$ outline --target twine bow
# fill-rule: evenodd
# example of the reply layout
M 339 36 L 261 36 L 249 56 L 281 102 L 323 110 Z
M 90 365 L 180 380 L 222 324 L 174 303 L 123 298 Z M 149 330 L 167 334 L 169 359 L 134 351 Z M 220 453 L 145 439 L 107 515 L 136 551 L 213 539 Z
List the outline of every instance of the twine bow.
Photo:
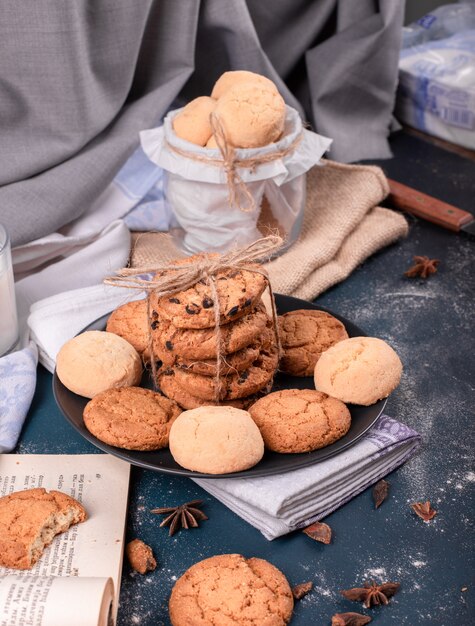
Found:
M 221 363 L 223 359 L 223 351 L 220 322 L 221 317 L 219 296 L 216 284 L 216 276 L 227 269 L 244 270 L 264 276 L 271 295 L 273 328 L 279 355 L 281 351 L 274 297 L 267 271 L 261 266 L 254 265 L 270 259 L 283 246 L 283 239 L 275 234 L 258 240 L 244 247 L 232 250 L 224 254 L 201 254 L 191 258 L 189 262 L 181 264 L 164 264 L 153 267 L 123 268 L 117 271 L 115 276 L 107 277 L 103 282 L 108 285 L 147 291 L 147 312 L 152 374 L 154 387 L 156 383 L 156 365 L 153 346 L 151 298 L 152 293 L 159 298 L 185 291 L 203 279 L 210 286 L 212 296 L 217 349 L 215 385 L 215 401 L 219 404 L 220 397 Z M 153 278 L 147 279 L 142 275 L 154 273 Z
M 221 155 L 221 159 L 197 154 L 180 148 L 167 142 L 167 147 L 181 156 L 203 163 L 224 168 L 228 189 L 228 200 L 230 207 L 235 206 L 244 212 L 252 212 L 256 207 L 255 199 L 244 182 L 238 171 L 239 168 L 249 168 L 253 173 L 259 165 L 275 161 L 288 155 L 294 151 L 303 138 L 303 130 L 287 148 L 266 153 L 259 156 L 243 159 L 237 159 L 235 149 L 227 140 L 224 127 L 218 115 L 213 112 L 209 117 L 212 132 Z M 247 203 L 242 203 L 243 197 Z

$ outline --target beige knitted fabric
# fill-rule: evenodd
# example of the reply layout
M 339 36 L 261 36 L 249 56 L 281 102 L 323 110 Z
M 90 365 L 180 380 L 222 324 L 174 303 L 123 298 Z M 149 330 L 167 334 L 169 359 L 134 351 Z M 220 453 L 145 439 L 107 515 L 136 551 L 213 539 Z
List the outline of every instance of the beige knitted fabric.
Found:
M 373 253 L 407 234 L 407 222 L 401 214 L 378 206 L 389 192 L 386 178 L 380 168 L 372 166 L 346 165 L 330 161 L 322 161 L 322 165 L 314 167 L 307 175 L 307 198 L 304 219 L 300 237 L 286 253 L 267 264 L 273 288 L 277 292 L 311 300 L 333 285 L 343 280 L 361 263 Z M 156 264 L 166 262 L 184 254 L 174 246 L 172 238 L 165 233 L 144 233 L 135 236 L 130 264 L 134 267 L 152 267 Z

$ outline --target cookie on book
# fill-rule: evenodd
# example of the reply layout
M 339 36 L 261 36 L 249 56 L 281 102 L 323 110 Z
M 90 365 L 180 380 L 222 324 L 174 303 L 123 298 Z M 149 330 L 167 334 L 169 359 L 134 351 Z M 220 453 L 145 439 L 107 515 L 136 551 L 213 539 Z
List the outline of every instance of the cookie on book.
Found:
M 69 529 L 71 525 L 85 521 L 87 517 L 84 507 L 77 501 L 66 494 L 59 491 L 47 491 L 43 488 L 35 488 L 16 492 L 0 498 L 0 566 L 18 569 L 31 569 L 42 555 L 44 550 L 53 540 L 56 535 Z
M 173 587 L 169 603 L 169 610 L 172 626 L 197 626 L 224 625 L 247 626 L 251 625 L 284 626 L 290 622 L 293 610 L 294 602 L 290 586 L 284 574 L 268 561 L 258 558 L 249 558 L 236 554 L 225 554 L 208 558 L 193 565 L 180 577 Z
M 267 448 L 280 453 L 300 453 L 309 452 L 330 445 L 345 435 L 349 430 L 351 423 L 351 414 L 344 403 L 323 393 L 308 389 L 285 389 L 268 394 L 249 407 L 248 411 L 260 430 Z
M 184 468 L 194 471 L 210 474 L 225 474 L 249 469 L 260 461 L 264 452 L 264 443 L 258 428 L 247 411 L 242 410 L 227 406 L 204 406 L 192 410 L 184 411 L 175 421 L 171 427 L 169 441 L 170 451 L 175 461 Z
M 160 317 L 156 311 L 152 315 L 153 319 L 152 324 L 154 339 L 154 354 L 166 365 L 174 365 L 178 358 L 189 360 L 196 359 L 215 359 L 217 350 L 217 338 L 215 328 L 199 329 L 186 329 L 178 328 L 171 322 Z M 220 328 L 221 345 L 223 354 L 234 353 L 259 340 L 269 320 L 263 304 L 259 303 L 255 309 L 231 324 L 226 324 Z
M 322 354 L 316 365 L 314 378 L 316 389 L 324 392 L 347 403 L 351 403 L 368 406 L 388 396 L 399 384 L 402 372 L 402 364 L 398 356 L 391 346 L 381 339 L 369 337 L 354 337 L 337 343 Z
M 132 450 L 156 450 L 167 446 L 170 429 L 173 422 L 182 411 L 175 402 L 153 391 L 137 387 L 124 387 L 116 389 L 109 389 L 95 396 L 86 406 L 83 414 L 84 424 L 91 433 L 100 440 L 112 446 Z
M 316 363 L 322 353 L 336 343 L 349 337 L 343 324 L 333 316 L 323 311 L 299 309 L 287 313 L 279 317 L 280 334 L 283 353 L 280 363 L 280 370 L 295 376 L 313 376 Z
M 149 359 L 149 334 L 147 310 L 147 300 L 145 299 L 126 303 L 113 311 L 108 319 L 105 331 L 113 333 L 123 338 L 135 348 L 138 353 L 146 359 Z
M 76 394 L 90 398 L 107 389 L 126 386 L 139 385 L 142 374 L 142 362 L 140 356 L 133 346 L 121 337 L 110 332 L 93 330 L 84 332 L 68 341 L 61 348 L 56 359 L 56 372 L 63 385 Z
M 197 408 L 203 406 L 218 405 L 214 400 L 207 400 L 193 395 L 176 383 L 173 369 L 163 368 L 159 370 L 157 377 L 157 383 L 162 393 L 167 397 L 173 400 L 182 408 L 187 410 Z M 259 394 L 244 398 L 219 402 L 220 406 L 229 406 L 240 409 L 245 409 L 259 398 Z
M 168 296 L 159 297 L 151 293 L 151 306 L 159 315 L 171 321 L 176 328 L 197 329 L 215 327 L 215 318 L 213 288 L 203 277 L 194 285 L 184 291 Z M 260 273 L 262 266 L 249 264 L 249 267 L 255 267 L 257 272 L 241 269 L 226 268 L 217 272 L 214 276 L 216 290 L 219 302 L 220 324 L 224 325 L 234 321 L 250 312 L 257 304 L 267 284 L 266 278 Z M 199 263 L 207 254 L 201 254 L 178 260 L 174 262 L 177 266 L 183 266 L 194 262 Z M 170 270 L 164 275 L 172 276 L 174 270 Z M 154 278 L 159 279 L 161 274 L 157 274 Z M 213 253 L 212 258 L 220 256 Z

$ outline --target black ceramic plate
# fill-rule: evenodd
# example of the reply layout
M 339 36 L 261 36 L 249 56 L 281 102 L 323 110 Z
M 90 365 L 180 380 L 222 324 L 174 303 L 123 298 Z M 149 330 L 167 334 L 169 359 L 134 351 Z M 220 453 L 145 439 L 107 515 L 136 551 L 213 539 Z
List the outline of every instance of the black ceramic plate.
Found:
M 220 478 L 262 476 L 282 473 L 320 462 L 353 445 L 375 422 L 381 414 L 386 404 L 386 399 L 370 406 L 348 405 L 352 419 L 351 427 L 345 436 L 333 444 L 321 449 L 309 453 L 295 454 L 282 454 L 266 451 L 262 460 L 255 466 L 245 471 L 222 475 L 212 475 L 189 471 L 178 465 L 174 460 L 168 448 L 150 452 L 130 451 L 110 446 L 100 441 L 89 432 L 84 425 L 82 417 L 83 411 L 88 399 L 70 392 L 60 381 L 55 372 L 53 379 L 53 391 L 57 404 L 66 418 L 81 435 L 100 449 L 124 460 L 134 465 L 166 473 L 201 478 Z M 350 337 L 366 335 L 363 331 L 351 322 L 333 312 L 305 301 L 288 296 L 276 295 L 277 311 L 281 314 L 297 309 L 320 309 L 332 314 L 344 324 Z M 313 377 L 302 378 L 281 374 L 275 378 L 273 390 L 288 388 L 314 388 Z M 106 326 L 107 314 L 83 330 L 103 330 Z M 150 386 L 149 381 L 143 380 L 144 386 Z

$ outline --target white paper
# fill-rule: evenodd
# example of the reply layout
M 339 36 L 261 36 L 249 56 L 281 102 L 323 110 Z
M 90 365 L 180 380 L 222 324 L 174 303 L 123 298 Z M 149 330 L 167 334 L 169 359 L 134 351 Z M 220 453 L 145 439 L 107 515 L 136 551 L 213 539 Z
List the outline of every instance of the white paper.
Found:
M 58 490 L 70 495 L 82 503 L 89 517 L 85 522 L 72 526 L 68 531 L 57 536 L 31 570 L 14 570 L 0 567 L 0 577 L 4 593 L 8 585 L 4 578 L 20 579 L 62 577 L 96 579 L 96 583 L 78 581 L 78 593 L 91 593 L 99 603 L 107 592 L 109 578 L 113 579 L 114 597 L 113 619 L 116 618 L 121 575 L 130 465 L 109 455 L 96 454 L 86 455 L 12 455 L 0 456 L 0 497 L 16 491 L 38 487 Z M 10 621 L 0 613 L 0 626 L 26 626 L 29 622 Z M 55 601 L 56 593 L 51 591 L 51 599 L 46 602 L 54 608 L 48 610 L 52 614 L 59 609 Z M 81 626 L 99 625 L 99 616 L 91 609 L 95 621 L 82 621 Z M 56 622 L 46 621 L 31 622 L 39 626 L 56 626 Z M 64 610 L 70 609 L 74 616 L 73 606 L 64 603 Z M 56 589 L 62 588 L 60 583 L 53 583 Z M 75 624 L 68 618 L 63 624 Z

